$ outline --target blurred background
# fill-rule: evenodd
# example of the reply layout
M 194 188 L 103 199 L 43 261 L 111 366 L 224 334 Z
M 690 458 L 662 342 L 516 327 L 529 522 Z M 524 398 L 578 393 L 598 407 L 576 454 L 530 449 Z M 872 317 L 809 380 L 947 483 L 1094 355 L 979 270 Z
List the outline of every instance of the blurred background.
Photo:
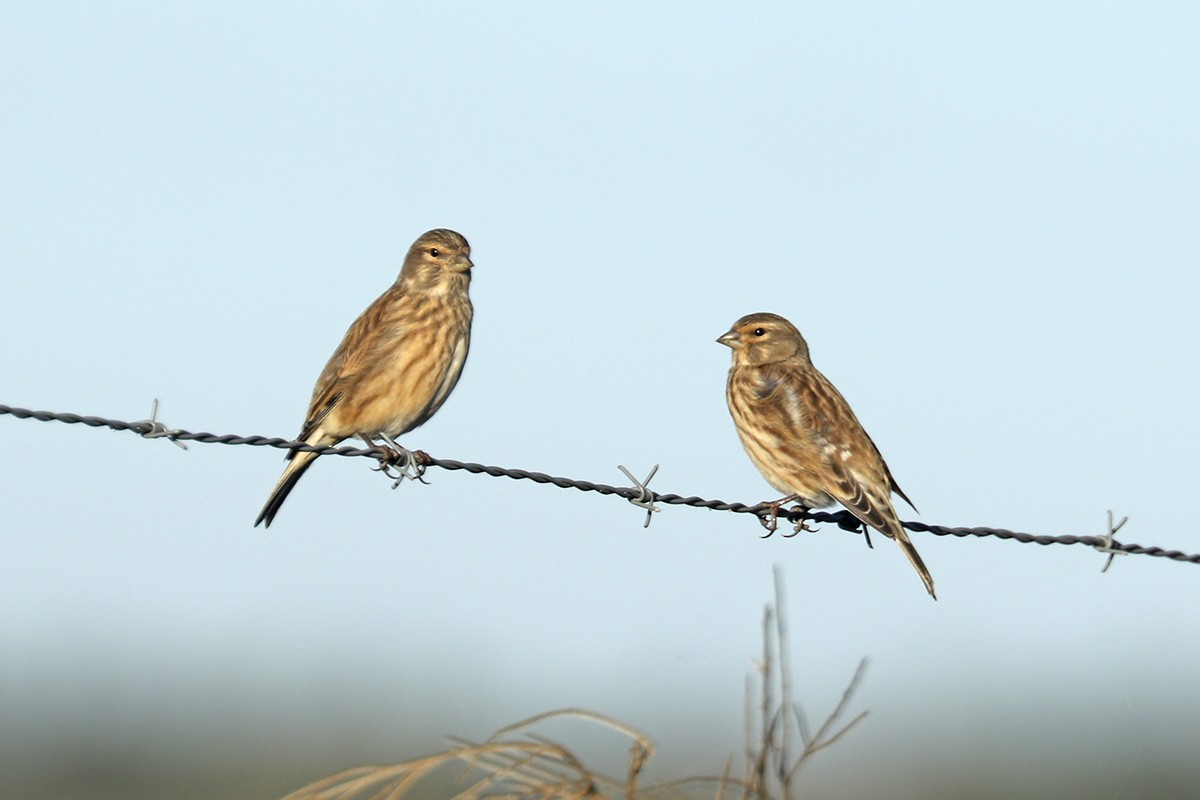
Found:
M 166 424 L 195 431 L 294 436 L 318 373 L 354 317 L 392 282 L 411 240 L 432 226 L 459 229 L 473 244 L 476 326 L 463 380 L 437 417 L 402 440 L 431 454 L 618 484 L 661 463 L 654 489 L 753 503 L 773 496 L 740 448 L 722 397 L 730 352 L 713 341 L 740 315 L 761 309 L 787 315 L 807 336 L 815 363 L 846 395 L 926 522 L 1100 536 L 1108 509 L 1131 518 L 1122 540 L 1200 552 L 1190 506 L 1200 468 L 1195 342 L 1200 331 L 1200 12 L 1194 4 L 760 4 L 702 9 L 687 3 L 239 4 L 5 3 L 0 14 L 0 334 L 5 339 L 3 404 L 140 420 L 158 397 Z M 798 697 L 816 718 L 832 708 L 862 655 L 872 662 L 852 709 L 871 715 L 809 766 L 801 784 L 811 797 L 1193 797 L 1200 782 L 1194 737 L 1200 706 L 1200 567 L 1141 556 L 1106 559 L 1090 549 L 913 535 L 938 584 L 935 604 L 895 546 L 824 527 L 815 535 L 765 539 L 751 517 L 669 506 L 644 530 L 642 512 L 617 499 L 440 469 L 393 492 L 365 459 L 324 458 L 306 475 L 269 531 L 250 526 L 284 464 L 279 450 L 144 441 L 130 434 L 0 416 L 0 796 L 31 798 L 274 798 L 344 767 L 424 756 L 451 734 L 478 740 L 518 718 L 567 705 L 591 708 L 640 728 L 659 746 L 648 770 L 657 779 L 716 772 L 741 750 L 743 678 L 755 668 L 774 563 L 784 567 Z

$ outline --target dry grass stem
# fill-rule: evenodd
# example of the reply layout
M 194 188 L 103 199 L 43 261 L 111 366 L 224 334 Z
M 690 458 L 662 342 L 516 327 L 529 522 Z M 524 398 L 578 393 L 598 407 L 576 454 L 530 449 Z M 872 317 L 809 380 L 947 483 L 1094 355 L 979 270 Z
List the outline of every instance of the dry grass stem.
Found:
M 638 782 L 654 748 L 646 735 L 616 719 L 583 709 L 571 708 L 542 713 L 500 729 L 481 744 L 452 738 L 453 750 L 393 765 L 358 767 L 330 776 L 293 792 L 282 800 L 418 800 L 619 800 L 728 800 L 735 789 L 739 800 L 794 800 L 798 770 L 819 752 L 831 746 L 867 716 L 864 711 L 844 725 L 840 723 L 864 675 L 867 662 L 863 658 L 836 706 L 813 733 L 799 704 L 794 701 L 782 574 L 775 570 L 775 601 L 764 608 L 762 661 L 757 665 L 757 693 L 755 675 L 747 676 L 745 692 L 745 740 L 743 778 L 732 778 L 732 759 L 717 776 L 696 776 L 644 786 Z M 537 725 L 566 718 L 611 731 L 630 744 L 628 762 L 623 778 L 609 777 L 586 765 L 571 749 L 537 732 Z M 799 738 L 799 753 L 793 753 Z

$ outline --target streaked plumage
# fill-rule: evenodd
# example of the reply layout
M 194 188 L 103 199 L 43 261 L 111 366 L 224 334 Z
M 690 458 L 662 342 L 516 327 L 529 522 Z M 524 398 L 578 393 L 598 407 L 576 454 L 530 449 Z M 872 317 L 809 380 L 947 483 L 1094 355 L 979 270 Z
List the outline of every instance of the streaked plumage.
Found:
M 352 325 L 318 378 L 299 439 L 314 445 L 330 446 L 354 435 L 373 443 L 377 438 L 395 438 L 425 423 L 439 408 L 456 384 L 467 356 L 473 310 L 468 294 L 472 264 L 468 240 L 452 230 L 434 229 L 420 236 L 409 250 L 396 282 L 367 308 Z M 291 489 L 316 458 L 314 453 L 292 451 L 288 456 L 290 461 L 255 522 L 269 526 Z
M 820 508 L 838 501 L 861 521 L 896 541 L 921 577 L 930 595 L 936 597 L 932 578 L 897 517 L 890 496 L 893 491 L 912 505 L 896 483 L 878 450 L 841 394 L 812 364 L 806 342 L 791 322 L 775 314 L 757 313 L 742 317 L 717 341 L 730 347 L 733 353 L 726 391 L 729 409 L 743 446 L 754 464 L 773 487 L 809 508 Z

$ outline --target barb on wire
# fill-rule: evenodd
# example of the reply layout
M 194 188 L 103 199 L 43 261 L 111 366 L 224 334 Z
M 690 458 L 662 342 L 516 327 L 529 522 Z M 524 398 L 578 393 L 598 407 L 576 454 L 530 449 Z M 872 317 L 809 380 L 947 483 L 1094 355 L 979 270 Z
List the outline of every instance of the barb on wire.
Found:
M 1125 524 L 1128 520 L 1128 516 L 1123 517 L 1120 522 L 1114 526 L 1113 521 L 1114 518 L 1112 510 L 1108 510 L 1107 514 L 1108 526 L 1108 531 L 1101 544 L 1095 546 L 1096 550 L 1102 553 L 1108 553 L 1108 558 L 1104 566 L 1101 570 L 1101 573 L 1106 573 L 1113 562 L 1115 555 L 1128 555 L 1128 553 L 1122 550 L 1114 549 L 1114 539 L 1115 535 Z
M 662 510 L 654 504 L 655 494 L 648 488 L 648 484 L 656 474 L 660 465 L 656 464 L 643 481 L 637 481 L 628 469 L 623 465 L 618 465 L 619 470 L 634 484 L 633 490 L 637 492 L 635 496 L 628 498 L 630 503 L 646 510 L 646 516 L 643 527 L 648 528 L 652 520 L 652 514 Z
M 637 488 L 613 486 L 526 470 L 435 458 L 417 451 L 417 460 L 424 466 L 534 482 L 652 503 L 679 505 L 760 516 L 770 513 L 770 503 L 749 504 L 673 494 L 661 494 L 648 490 L 643 484 Z M 993 538 L 1043 545 L 1085 545 L 1109 554 L 1135 554 L 1162 558 L 1183 563 L 1200 564 L 1200 555 L 1117 541 L 1115 535 L 1124 520 L 1104 536 L 1038 535 L 990 527 L 949 527 L 908 520 L 901 523 L 907 530 L 941 536 Z M 382 452 L 378 447 L 318 446 L 279 437 L 223 435 L 174 429 L 166 433 L 171 439 L 215 444 L 262 446 L 299 452 L 313 452 L 323 455 L 379 458 Z M 131 431 L 141 436 L 153 431 L 153 423 L 146 421 L 133 423 L 93 416 L 30 410 L 0 404 L 0 415 L 9 415 L 19 419 L 32 419 L 107 428 L 117 431 Z M 779 515 L 795 522 L 802 518 L 811 522 L 834 524 L 851 530 L 859 525 L 858 520 L 845 510 L 835 512 L 789 509 L 778 511 Z
M 156 397 L 152 402 L 151 414 L 149 419 L 139 421 L 131 424 L 134 429 L 145 426 L 146 430 L 139 434 L 144 438 L 149 439 L 165 437 L 174 444 L 185 451 L 188 449 L 185 443 L 179 441 L 174 437 L 181 431 L 169 429 L 161 422 L 157 420 L 159 401 Z

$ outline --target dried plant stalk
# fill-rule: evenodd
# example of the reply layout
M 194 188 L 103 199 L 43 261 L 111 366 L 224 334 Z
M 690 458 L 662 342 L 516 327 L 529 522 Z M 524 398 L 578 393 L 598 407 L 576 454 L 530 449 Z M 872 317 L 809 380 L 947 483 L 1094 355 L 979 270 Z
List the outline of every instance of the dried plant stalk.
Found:
M 794 800 L 798 772 L 815 754 L 837 742 L 867 715 L 864 711 L 843 725 L 841 721 L 866 669 L 866 659 L 862 659 L 836 707 L 813 733 L 801 706 L 794 702 L 782 573 L 775 569 L 775 602 L 766 606 L 763 618 L 763 648 L 755 699 L 754 676 L 747 677 L 743 778 L 733 778 L 731 761 L 718 776 L 697 776 L 643 786 L 638 781 L 654 747 L 645 734 L 612 718 L 583 709 L 571 708 L 543 713 L 498 730 L 481 744 L 452 738 L 453 750 L 393 765 L 357 767 L 323 779 L 287 795 L 283 800 L 403 800 L 421 789 L 444 785 L 435 780 L 453 777 L 453 789 L 437 800 L 696 800 L 713 797 L 724 800 L 736 789 L 739 800 Z M 539 735 L 535 729 L 541 722 L 570 717 L 611 731 L 629 742 L 629 762 L 624 777 L 609 777 L 589 767 L 566 746 Z M 801 750 L 793 752 L 798 737 Z

